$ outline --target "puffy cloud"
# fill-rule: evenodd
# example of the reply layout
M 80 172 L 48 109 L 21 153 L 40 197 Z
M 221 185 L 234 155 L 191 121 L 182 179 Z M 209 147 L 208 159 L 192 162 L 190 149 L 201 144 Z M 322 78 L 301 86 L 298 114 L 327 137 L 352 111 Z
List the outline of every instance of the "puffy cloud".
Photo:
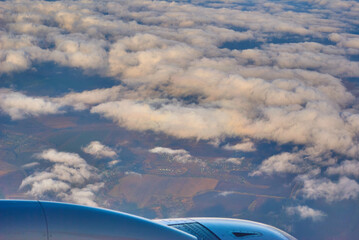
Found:
M 234 52 L 236 57 L 247 60 L 246 64 L 252 63 L 256 65 L 271 65 L 287 69 L 312 69 L 324 73 L 328 73 L 334 76 L 340 76 L 353 77 L 359 75 L 358 66 L 359 68 L 358 62 L 353 62 L 347 59 L 343 51 L 332 46 L 328 46 L 312 42 L 308 42 L 304 43 L 276 44 L 270 44 L 265 46 L 261 49 L 252 49 Z
M 324 150 L 332 150 L 353 156 L 357 153 L 355 135 L 358 130 L 344 116 L 345 108 L 350 105 L 354 98 L 345 88 L 337 76 L 358 76 L 358 63 L 349 61 L 346 56 L 355 52 L 355 48 L 348 49 L 339 44 L 332 46 L 311 42 L 303 42 L 287 44 L 267 44 L 272 34 L 281 36 L 290 33 L 326 39 L 328 31 L 344 31 L 341 20 L 334 16 L 324 19 L 314 12 L 274 11 L 274 9 L 287 9 L 289 3 L 277 3 L 270 5 L 256 4 L 244 12 L 240 2 L 236 8 L 228 8 L 224 3 L 221 9 L 181 3 L 124 1 L 120 4 L 116 2 L 97 3 L 67 2 L 24 2 L 20 5 L 4 4 L 4 33 L 0 41 L 4 54 L 16 52 L 28 60 L 19 64 L 29 69 L 31 62 L 54 61 L 62 65 L 82 68 L 87 71 L 118 78 L 128 86 L 120 97 L 119 87 L 66 94 L 62 97 L 52 99 L 38 98 L 51 106 L 68 105 L 80 110 L 96 105 L 91 111 L 113 119 L 122 126 L 139 131 L 152 130 L 183 138 L 210 139 L 231 136 L 248 137 L 256 139 L 267 139 L 283 143 L 291 143 L 318 146 Z M 257 39 L 262 45 L 256 49 L 238 50 L 220 49 L 220 45 L 227 41 L 240 42 L 249 39 Z M 38 114 L 34 111 L 28 113 L 16 107 L 2 107 L 15 118 Z M 164 101 L 178 99 L 178 103 L 168 103 L 157 107 L 152 104 L 157 99 Z M 329 36 L 336 42 L 355 36 L 342 34 Z M 183 103 L 182 98 L 197 97 L 195 103 Z M 251 150 L 250 142 L 240 148 Z M 333 4 L 324 4 L 326 8 L 333 10 Z M 246 28 L 242 32 L 233 29 Z M 192 121 L 193 125 L 185 124 Z M 314 124 L 308 125 L 308 120 Z
M 154 148 L 149 150 L 149 152 L 157 154 L 166 156 L 168 160 L 176 161 L 176 162 L 184 164 L 191 163 L 197 163 L 195 164 L 205 165 L 205 164 L 201 159 L 193 157 L 193 156 L 188 153 L 189 152 L 183 149 L 175 149 L 160 147 L 156 147 Z
M 330 167 L 327 168 L 326 173 L 330 175 L 339 175 L 352 176 L 359 177 L 359 161 L 355 160 L 350 161 L 348 160 L 344 161 L 339 165 Z
M 253 142 L 249 141 L 245 141 L 241 143 L 238 143 L 234 145 L 227 144 L 223 146 L 224 149 L 229 150 L 237 151 L 250 152 L 256 151 L 256 149 Z
M 68 192 L 64 191 L 64 192 L 58 194 L 58 196 L 62 199 L 67 202 L 72 202 L 83 205 L 92 206 L 99 206 L 96 202 L 96 194 L 100 189 L 104 187 L 104 183 L 96 183 L 94 184 L 87 184 L 85 187 L 81 188 L 73 188 Z
M 250 173 L 250 176 L 257 176 L 265 174 L 269 175 L 278 174 L 300 174 L 304 173 L 309 176 L 316 176 L 321 173 L 323 168 L 336 164 L 338 160 L 336 155 L 331 153 L 324 150 L 318 146 L 313 147 L 308 147 L 301 150 L 297 150 L 295 149 L 290 152 L 283 152 L 274 155 L 264 160 L 255 170 Z
M 359 194 L 359 184 L 354 180 L 350 179 L 346 177 L 341 177 L 338 182 L 334 182 L 326 178 L 318 179 L 314 179 L 307 177 L 302 178 L 303 183 L 303 187 L 301 190 L 301 192 L 305 198 L 310 199 L 324 199 L 329 202 L 339 201 L 349 199 L 356 199 Z
M 62 38 L 61 36 L 57 36 L 54 40 L 56 47 L 53 51 L 48 54 L 48 60 L 51 60 L 66 66 L 77 67 L 89 70 L 96 70 L 100 71 L 105 68 L 105 64 L 107 60 L 107 53 L 104 48 L 105 48 L 106 44 L 103 40 L 97 40 L 85 38 L 81 36 L 76 35 L 72 38 L 67 36 Z
M 86 153 L 93 155 L 97 158 L 101 158 L 105 157 L 109 158 L 113 158 L 117 156 L 117 154 L 114 150 L 109 147 L 104 145 L 98 141 L 92 141 L 85 147 L 81 149 Z
M 179 43 L 175 44 L 169 42 L 158 38 L 150 39 L 150 43 L 152 40 L 154 47 L 149 43 L 145 44 L 141 44 L 142 41 L 146 41 L 149 37 L 147 33 L 146 35 L 134 36 L 134 40 L 125 38 L 120 40 L 112 45 L 109 54 L 109 75 L 114 76 L 121 74 L 126 82 L 133 84 L 133 82 L 151 80 L 152 83 L 160 80 L 165 81 L 176 72 L 180 71 L 180 68 L 186 67 L 194 59 L 198 58 L 201 54 L 195 49 L 187 45 Z M 137 79 L 146 76 L 151 76 L 151 78 Z M 149 50 L 144 48 L 149 47 Z
M 84 159 L 79 156 L 79 155 L 75 153 L 61 152 L 56 151 L 58 150 L 52 149 L 47 149 L 49 150 L 44 150 L 44 151 L 40 153 L 35 155 L 36 157 L 40 159 L 44 159 L 54 163 L 61 163 L 65 165 L 72 166 L 74 166 L 86 163 Z
M 52 166 L 42 171 L 36 171 L 32 174 L 24 179 L 20 185 L 20 189 L 29 189 L 26 193 L 34 197 L 40 198 L 47 197 L 59 199 L 66 201 L 93 206 L 97 206 L 95 199 L 96 193 L 103 187 L 103 183 L 99 182 L 99 177 L 97 173 L 97 169 L 87 164 L 86 161 L 77 154 L 65 152 L 59 152 L 54 149 L 49 149 L 42 151 L 44 152 L 34 155 L 39 159 L 47 160 L 48 162 L 52 163 Z
M 231 131 L 231 126 L 228 126 L 230 119 L 229 113 L 223 112 L 219 109 L 213 108 L 208 108 L 193 106 L 182 106 L 179 104 L 168 104 L 164 105 L 159 108 L 155 108 L 148 104 L 143 102 L 138 102 L 130 100 L 121 100 L 123 101 L 110 102 L 101 104 L 92 108 L 90 112 L 101 114 L 108 118 L 112 119 L 120 125 L 130 129 L 142 131 L 147 130 L 162 132 L 181 138 L 191 138 L 208 139 L 222 135 L 223 131 Z
M 310 219 L 313 221 L 319 221 L 323 219 L 323 218 L 327 216 L 326 214 L 319 210 L 315 210 L 307 206 L 298 205 L 300 206 L 292 207 L 288 207 L 285 209 L 287 214 L 290 216 L 297 215 L 302 219 Z
M 304 163 L 303 157 L 304 157 L 302 153 L 293 153 L 286 152 L 276 155 L 272 156 L 267 159 L 263 161 L 257 170 L 251 173 L 251 177 L 252 176 L 262 175 L 263 173 L 271 175 L 271 174 L 276 173 L 301 173 L 307 171 L 309 168 L 309 166 L 305 166 L 305 161 Z
M 175 149 L 160 147 L 155 147 L 155 148 L 148 150 L 152 153 L 163 154 L 173 155 L 184 154 L 188 154 L 188 152 L 186 150 L 182 149 Z
M 141 131 L 149 130 L 161 132 L 181 138 L 188 138 L 207 139 L 216 138 L 224 136 L 249 136 L 255 138 L 268 139 L 284 143 L 293 142 L 299 144 L 306 144 L 309 146 L 316 146 L 324 151 L 329 150 L 333 150 L 353 157 L 358 152 L 358 148 L 355 142 L 355 133 L 353 126 L 345 122 L 345 118 L 337 111 L 337 106 L 333 106 L 326 102 L 319 102 L 307 103 L 305 107 L 297 105 L 282 107 L 270 107 L 259 110 L 258 115 L 251 116 L 251 113 L 245 114 L 234 109 L 226 108 L 220 108 L 213 106 L 206 106 L 184 105 L 177 103 L 167 103 L 149 104 L 144 102 L 129 100 L 123 100 L 119 101 L 106 103 L 96 106 L 91 109 L 91 113 L 98 113 L 108 118 L 112 119 L 120 125 L 129 129 Z M 306 124 L 311 121 L 310 125 Z
M 32 116 L 32 117 L 36 117 L 40 115 L 63 113 L 66 106 L 72 106 L 76 110 L 83 110 L 100 103 L 111 101 L 119 99 L 121 86 L 115 86 L 110 88 L 98 89 L 80 92 L 72 92 L 56 98 L 44 97 L 28 96 L 20 92 L 13 91 L 13 90 L 4 88 L 0 89 L 0 107 L 1 111 L 8 114 L 13 119 L 20 119 Z
M 317 173 L 322 166 L 328 167 L 327 174 L 356 175 L 347 170 L 349 163 L 331 167 L 335 162 L 329 153 L 339 153 L 350 159 L 358 155 L 359 112 L 352 104 L 357 100 L 345 87 L 340 77 L 359 77 L 359 63 L 350 59 L 350 55 L 359 55 L 357 35 L 345 33 L 358 25 L 359 4 L 354 1 L 328 1 L 304 0 L 312 7 L 301 11 L 294 11 L 299 7 L 289 1 L 275 2 L 255 1 L 249 6 L 238 1 L 215 2 L 198 0 L 191 3 L 159 1 L 134 1 L 130 0 L 98 2 L 70 1 L 62 2 L 24 1 L 19 2 L 7 1 L 2 3 L 0 21 L 2 25 L 0 37 L 0 73 L 9 73 L 31 68 L 34 63 L 54 62 L 60 65 L 83 69 L 87 73 L 111 77 L 121 80 L 122 86 L 79 92 L 71 92 L 59 97 L 32 97 L 7 89 L 0 90 L 0 110 L 15 119 L 63 112 L 66 106 L 71 106 L 76 110 L 91 109 L 92 113 L 100 114 L 131 130 L 159 132 L 179 138 L 189 138 L 211 140 L 232 137 L 274 141 L 280 144 L 296 144 L 306 148 L 304 152 L 281 153 L 265 159 L 254 174 L 303 173 L 314 167 Z M 45 158 L 57 165 L 56 171 L 64 171 L 68 179 L 74 166 L 53 157 Z M 223 147 L 228 150 L 255 151 L 252 141 Z M 195 161 L 188 152 L 170 154 L 162 152 L 181 161 Z M 72 193 L 92 198 L 86 190 Z M 255 47 L 247 47 L 248 40 L 255 42 Z M 284 39 L 291 43 L 283 44 L 275 39 Z M 337 45 L 322 44 L 329 39 Z M 230 44 L 234 49 L 222 48 Z
M 8 72 L 24 70 L 30 67 L 30 62 L 25 52 L 17 50 L 11 50 L 4 53 L 4 52 L 0 54 L 0 72 Z
M 352 48 L 359 49 L 359 38 L 358 36 L 353 34 L 351 35 L 345 34 L 347 35 L 341 35 L 337 33 L 333 33 L 329 35 L 329 39 L 334 42 L 336 42 L 339 46 L 343 46 L 348 48 Z
M 340 19 L 326 19 L 317 14 L 289 11 L 272 12 L 263 10 L 263 4 L 254 4 L 252 11 L 243 11 L 240 2 L 236 8 L 229 8 L 223 3 L 221 9 L 191 4 L 160 2 L 152 2 L 124 1 L 120 4 L 114 0 L 104 3 L 87 3 L 72 1 L 66 3 L 58 2 L 24 1 L 20 4 L 4 3 L 4 27 L 3 47 L 4 53 L 15 49 L 25 56 L 28 60 L 16 60 L 15 67 L 20 69 L 29 68 L 34 61 L 54 61 L 63 65 L 98 71 L 108 75 L 122 74 L 129 77 L 148 74 L 166 68 L 189 66 L 186 62 L 208 53 L 211 56 L 221 54 L 217 47 L 222 43 L 228 41 L 239 41 L 257 38 L 264 42 L 268 34 L 291 34 L 320 36 L 324 33 L 338 31 L 342 26 Z M 285 3 L 273 3 L 268 9 L 273 10 L 273 5 L 280 9 L 288 7 Z M 244 28 L 244 31 L 236 31 L 230 28 Z M 15 37 L 10 33 L 16 33 Z M 128 22 L 127 19 L 135 20 Z
M 311 103 L 307 103 L 305 108 L 300 107 L 296 109 L 280 108 L 267 108 L 264 112 L 264 117 L 253 124 L 256 135 L 262 138 L 272 139 L 282 143 L 295 142 L 293 143 L 305 144 L 309 146 L 315 146 L 323 152 L 330 149 L 353 157 L 359 151 L 354 139 L 356 134 L 351 125 L 347 124 L 339 111 L 333 106 L 325 102 L 313 102 Z
M 43 197 L 45 192 L 46 193 L 51 192 L 55 192 L 59 193 L 67 191 L 71 188 L 68 184 L 61 181 L 54 180 L 50 178 L 45 178 L 47 179 L 43 179 L 40 181 L 34 181 L 31 185 L 31 189 L 26 193 L 32 196 L 39 197 Z M 21 185 L 20 188 L 21 188 L 26 185 Z
M 18 92 L 13 91 L 8 89 L 0 89 L 0 107 L 1 111 L 7 113 L 13 119 L 20 119 L 24 118 L 28 116 L 37 116 L 45 114 L 50 114 L 61 113 L 61 105 L 53 102 L 48 99 L 39 97 L 30 97 Z

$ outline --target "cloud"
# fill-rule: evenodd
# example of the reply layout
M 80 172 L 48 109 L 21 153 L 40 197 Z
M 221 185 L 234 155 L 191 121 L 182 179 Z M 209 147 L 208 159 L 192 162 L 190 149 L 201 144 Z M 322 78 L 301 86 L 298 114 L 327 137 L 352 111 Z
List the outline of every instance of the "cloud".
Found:
M 161 132 L 181 138 L 189 138 L 208 139 L 222 135 L 222 131 L 230 131 L 231 126 L 228 127 L 229 117 L 227 113 L 215 108 L 207 108 L 195 106 L 182 106 L 179 104 L 167 104 L 157 108 L 153 107 L 147 103 L 128 100 L 121 100 L 123 101 L 110 102 L 101 104 L 92 108 L 90 113 L 96 113 L 101 114 L 108 118 L 112 119 L 120 125 L 132 130 L 137 130 L 141 131 L 152 130 L 157 132 Z
M 219 196 L 226 197 L 235 193 L 236 192 L 230 191 L 225 191 L 221 192 L 217 195 Z
M 44 151 L 40 153 L 35 155 L 36 157 L 40 159 L 44 159 L 54 163 L 61 163 L 65 165 L 72 166 L 83 164 L 85 164 L 86 163 L 84 159 L 79 156 L 79 155 L 75 153 L 61 152 L 56 151 L 58 150 L 52 149 L 47 149 L 49 150 L 44 150 Z
M 249 174 L 251 176 L 259 176 L 265 174 L 269 175 L 278 174 L 296 174 L 305 173 L 313 175 L 318 175 L 322 166 L 335 163 L 336 159 L 331 158 L 331 154 L 322 155 L 322 151 L 314 148 L 309 148 L 299 151 L 287 152 L 283 152 L 272 156 L 264 160 L 258 167 L 258 168 Z
M 120 125 L 129 129 L 141 131 L 151 130 L 157 132 L 162 132 L 180 138 L 188 138 L 207 139 L 216 138 L 224 136 L 249 136 L 255 138 L 268 139 L 283 143 L 307 144 L 309 146 L 315 146 L 322 149 L 322 151 L 332 150 L 350 156 L 355 156 L 359 150 L 355 142 L 355 138 L 356 126 L 351 125 L 336 108 L 325 102 L 319 102 L 307 103 L 306 107 L 297 106 L 277 107 L 270 107 L 261 109 L 261 118 L 255 118 L 232 109 L 200 106 L 188 106 L 177 103 L 151 104 L 139 101 L 123 100 L 122 101 L 110 102 L 98 105 L 92 108 L 90 112 L 101 114 L 108 118 L 112 119 Z M 307 122 L 313 123 L 308 126 Z
M 281 152 L 264 160 L 253 175 L 285 173 L 302 174 L 312 169 L 319 174 L 322 168 L 327 168 L 327 174 L 356 175 L 346 169 L 354 162 L 336 165 L 335 154 L 344 155 L 350 162 L 358 155 L 359 111 L 354 105 L 357 99 L 344 84 L 345 78 L 359 76 L 359 63 L 350 58 L 359 54 L 357 36 L 347 31 L 356 28 L 359 5 L 356 1 L 300 1 L 311 6 L 306 9 L 289 1 L 264 3 L 258 0 L 249 6 L 239 1 L 216 2 L 199 0 L 194 3 L 159 1 L 108 1 L 104 2 L 58 1 L 36 1 L 2 2 L 0 44 L 0 74 L 26 70 L 43 63 L 52 62 L 62 66 L 80 68 L 87 74 L 95 74 L 119 80 L 120 85 L 109 88 L 64 93 L 60 96 L 27 96 L 23 93 L 8 89 L 0 89 L 0 110 L 14 119 L 61 113 L 72 108 L 76 111 L 90 109 L 91 113 L 99 114 L 130 130 L 157 132 L 183 139 L 208 140 L 234 138 L 250 140 L 233 145 L 225 145 L 224 149 L 238 151 L 255 151 L 253 141 L 271 141 L 276 143 L 297 145 L 305 151 Z M 200 161 L 186 152 L 173 154 L 161 152 L 181 162 Z M 60 160 L 54 162 L 55 157 L 48 157 L 57 168 L 70 174 L 74 166 Z M 85 192 L 77 191 L 78 195 L 91 197 Z M 336 44 L 327 44 L 328 39 Z M 247 46 L 249 41 L 256 46 Z
M 304 176 L 302 180 L 303 184 L 303 188 L 301 190 L 302 195 L 307 199 L 323 199 L 330 203 L 332 202 L 350 199 L 357 199 L 359 192 L 359 184 L 354 180 L 350 179 L 346 177 L 340 177 L 339 181 L 334 182 L 326 178 L 312 179 Z
M 193 163 L 199 164 L 205 166 L 206 164 L 201 159 L 194 157 L 187 152 L 186 150 L 182 149 L 175 149 L 160 147 L 156 147 L 154 148 L 149 150 L 149 152 L 161 155 L 166 156 L 168 160 L 173 161 L 175 161 L 182 164 Z
M 104 49 L 106 45 L 105 41 L 102 40 L 90 39 L 81 35 L 70 35 L 64 36 L 57 36 L 54 39 L 55 46 L 55 50 L 49 54 L 48 59 L 56 62 L 66 66 L 77 67 L 89 70 L 96 70 L 100 71 L 105 68 L 104 64 L 106 63 L 107 57 L 107 53 Z
M 92 206 L 99 206 L 96 202 L 96 194 L 100 189 L 104 187 L 104 183 L 97 183 L 93 184 L 88 184 L 84 187 L 80 188 L 73 188 L 68 192 L 63 192 L 58 194 L 58 196 L 62 199 L 67 202 L 72 202 L 83 205 Z
M 343 34 L 341 35 L 337 33 L 333 33 L 329 35 L 329 39 L 332 41 L 337 43 L 337 45 L 342 46 L 349 48 L 352 48 L 359 49 L 359 39 L 357 35 L 351 34 L 353 35 L 345 34 L 345 35 Z
M 175 149 L 160 147 L 155 147 L 155 148 L 148 150 L 152 153 L 162 154 L 175 155 L 184 155 L 189 153 L 186 150 L 182 149 Z
M 33 162 L 26 164 L 22 165 L 22 168 L 27 169 L 29 169 L 37 166 L 41 163 L 37 162 Z
M 78 92 L 72 92 L 65 95 L 61 97 L 55 98 L 52 100 L 62 105 L 73 106 L 75 110 L 82 110 L 86 109 L 90 106 L 105 102 L 116 100 L 118 98 L 119 98 L 121 87 L 119 86 L 115 86 L 111 88 L 96 89 L 88 91 Z
M 340 48 L 336 48 L 332 46 L 328 46 L 313 42 L 306 42 L 304 43 L 272 44 L 266 45 L 260 49 L 252 49 L 235 52 L 236 56 L 247 60 L 246 64 L 250 64 L 251 62 L 258 66 L 265 65 L 271 65 L 286 69 L 312 69 L 324 73 L 328 73 L 334 76 L 343 76 L 350 77 L 359 75 L 358 66 L 359 62 L 353 62 L 347 59 L 344 52 Z
M 109 158 L 113 158 L 117 156 L 117 154 L 114 150 L 109 147 L 104 145 L 98 141 L 92 141 L 85 147 L 81 149 L 86 153 L 93 155 L 97 158 L 102 158 L 104 157 Z
M 138 177 L 142 177 L 142 174 L 140 173 L 135 172 L 131 171 L 127 171 L 126 170 L 125 175 L 133 175 Z
M 224 162 L 231 163 L 237 165 L 241 165 L 243 160 L 244 160 L 243 156 L 242 158 L 228 158 L 224 160 Z
M 59 152 L 54 149 L 49 149 L 35 155 L 39 159 L 46 160 L 53 165 L 42 171 L 36 171 L 32 174 L 24 179 L 18 189 L 28 189 L 26 193 L 27 194 L 37 198 L 42 198 L 46 197 L 58 199 L 91 206 L 99 206 L 96 202 L 96 193 L 103 187 L 103 183 L 99 181 L 99 176 L 97 173 L 97 169 L 87 164 L 86 161 L 77 154 L 65 152 Z
M 108 166 L 112 167 L 113 166 L 114 166 L 120 162 L 120 160 L 113 160 L 109 162 L 108 161 Z
M 302 157 L 301 154 L 285 152 L 277 155 L 272 156 L 262 162 L 258 169 L 252 173 L 251 172 L 251 176 L 256 176 L 261 175 L 265 173 L 270 175 L 274 173 L 300 173 L 305 171 L 309 168 L 302 166 L 303 162 L 304 162 Z
M 253 142 L 249 141 L 247 141 L 233 145 L 231 145 L 227 144 L 223 146 L 224 149 L 229 150 L 238 151 L 247 152 L 251 152 L 256 151 L 256 149 Z
M 76 111 L 84 110 L 94 105 L 105 102 L 116 100 L 116 99 L 119 98 L 121 86 L 115 86 L 111 88 L 97 89 L 88 91 L 68 93 L 61 97 L 49 98 L 51 97 L 46 97 L 28 96 L 20 92 L 18 92 L 5 88 L 0 88 L 0 110 L 8 115 L 15 120 L 22 119 L 28 117 L 36 117 L 42 115 L 64 113 L 65 111 L 65 107 L 72 106 Z
M 246 158 L 242 157 L 238 158 L 234 157 L 229 157 L 231 158 L 218 158 L 214 161 L 217 163 L 225 164 L 228 163 L 236 165 L 241 165 L 243 161 Z
M 352 124 L 343 117 L 354 98 L 344 87 L 339 77 L 346 76 L 358 76 L 358 63 L 347 59 L 348 54 L 356 54 L 354 47 L 348 48 L 338 43 L 343 40 L 353 41 L 354 36 L 339 32 L 347 30 L 342 26 L 342 19 L 334 15 L 326 19 L 316 12 L 274 11 L 294 7 L 290 3 L 254 4 L 249 11 L 239 3 L 217 3 L 216 8 L 194 4 L 159 2 L 125 2 L 87 3 L 72 1 L 66 3 L 31 1 L 14 6 L 10 3 L 4 2 L 4 16 L 5 22 L 1 39 L 2 52 L 4 56 L 14 53 L 21 69 L 30 68 L 33 62 L 39 63 L 53 61 L 64 66 L 79 67 L 88 72 L 118 78 L 127 86 L 65 94 L 62 98 L 38 99 L 55 106 L 73 106 L 77 111 L 92 107 L 92 112 L 101 114 L 132 130 L 144 131 L 151 130 L 182 138 L 210 139 L 228 137 L 244 137 L 321 147 L 325 151 L 334 151 L 354 157 L 358 151 Z M 339 41 L 336 45 L 326 45 L 309 41 L 288 44 L 272 43 L 271 37 L 286 37 L 289 33 L 304 36 Z M 256 49 L 224 49 L 219 47 L 227 41 L 240 44 L 247 39 L 257 40 L 260 44 Z M 11 114 L 15 119 L 37 114 L 33 111 L 27 113 L 14 108 Z M 319 5 L 329 11 L 336 9 L 333 4 Z M 182 101 L 192 96 L 196 102 Z M 343 8 L 355 10 L 352 4 Z M 249 143 L 241 149 L 252 149 Z M 4 112 L 10 112 L 11 107 L 4 107 Z M 159 106 L 156 101 L 166 102 Z M 193 126 L 185 123 L 193 121 Z M 308 125 L 308 120 L 315 124 Z M 210 3 L 202 2 L 206 6 Z M 236 4 L 235 8 L 229 6 Z
M 1 111 L 7 113 L 11 118 L 15 120 L 24 118 L 30 116 L 37 116 L 45 114 L 52 114 L 61 113 L 61 104 L 54 103 L 49 100 L 45 98 L 35 97 L 30 97 L 18 92 L 13 91 L 8 89 L 0 89 L 0 107 Z
M 310 219 L 313 221 L 319 221 L 323 219 L 323 218 L 327 216 L 326 214 L 319 210 L 315 210 L 307 206 L 298 205 L 300 206 L 292 207 L 286 207 L 286 213 L 290 216 L 297 215 L 302 219 Z
M 330 175 L 339 175 L 350 176 L 359 177 L 359 162 L 356 160 L 351 160 L 353 161 L 345 160 L 347 161 L 343 161 L 340 165 L 329 167 L 327 168 L 326 173 Z
M 12 50 L 11 50 L 4 53 L 0 54 L 0 72 L 8 72 L 24 70 L 29 68 L 30 64 L 30 62 L 26 55 L 26 53 L 22 51 Z
M 183 149 L 174 149 L 162 147 L 156 147 L 154 148 L 149 150 L 149 152 L 164 156 L 169 160 L 175 161 L 183 164 L 190 163 L 195 163 L 199 164 L 203 166 L 207 166 L 206 165 L 205 161 L 199 158 L 194 157 L 187 151 Z M 237 165 L 241 165 L 244 158 L 220 158 L 216 159 L 216 162 L 225 163 L 229 163 Z
M 45 178 L 47 179 L 43 179 L 40 181 L 34 181 L 31 186 L 31 189 L 27 192 L 25 192 L 29 195 L 37 197 L 43 197 L 45 193 L 53 192 L 58 193 L 64 192 L 69 190 L 71 188 L 70 185 L 64 182 L 51 179 L 52 178 Z M 20 185 L 20 190 L 21 188 L 26 185 Z

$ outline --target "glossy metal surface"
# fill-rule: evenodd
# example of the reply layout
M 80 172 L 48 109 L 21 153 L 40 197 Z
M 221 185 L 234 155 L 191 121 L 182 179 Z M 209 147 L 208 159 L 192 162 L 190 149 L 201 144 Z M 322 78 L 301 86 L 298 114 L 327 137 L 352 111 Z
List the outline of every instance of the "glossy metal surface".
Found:
M 242 239 L 273 240 L 295 240 L 295 238 L 276 228 L 260 223 L 243 220 L 216 218 L 166 219 L 153 221 L 123 213 L 105 209 L 88 207 L 70 204 L 38 201 L 0 200 L 0 240 L 197 240 L 238 240 Z
M 243 239 L 250 240 L 296 240 L 296 239 L 283 231 L 268 225 L 260 223 L 250 221 L 234 219 L 218 218 L 183 218 L 181 219 L 166 219 L 156 220 L 157 222 L 180 229 L 189 233 L 195 236 L 200 240 L 214 239 L 221 240 L 239 240 Z M 208 230 L 205 234 L 204 232 L 206 228 Z M 204 228 L 199 228 L 198 225 L 200 225 Z M 212 235 L 209 237 L 207 236 Z
M 46 221 L 41 207 L 38 202 L 34 201 L 14 201 L 0 200 L 0 240 L 47 240 L 47 236 Z
M 222 240 L 232 240 L 249 239 L 266 240 L 296 240 L 296 239 L 283 231 L 268 225 L 251 221 L 243 220 L 232 219 L 216 218 L 191 218 L 201 224 L 212 231 L 215 234 Z
M 143 218 L 119 212 L 104 209 L 87 207 L 83 206 L 68 204 L 45 202 L 41 202 L 41 204 L 45 210 L 48 222 L 49 235 L 51 240 L 101 240 L 167 240 L 171 239 L 176 240 L 194 240 L 195 238 L 187 234 Z
M 76 205 L 50 202 L 24 201 L 0 200 L 0 240 L 167 240 L 171 239 L 176 240 L 195 240 L 196 238 L 188 234 L 164 225 L 139 217 L 123 213 L 105 209 L 88 207 Z

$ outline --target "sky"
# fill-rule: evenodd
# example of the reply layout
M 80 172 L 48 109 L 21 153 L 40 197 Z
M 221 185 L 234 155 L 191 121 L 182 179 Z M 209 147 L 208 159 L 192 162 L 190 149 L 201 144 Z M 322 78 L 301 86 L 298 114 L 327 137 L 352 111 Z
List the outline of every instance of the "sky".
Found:
M 240 165 L 248 157 L 252 162 L 246 177 L 249 181 L 264 182 L 270 179 L 285 179 L 285 184 L 298 186 L 296 196 L 279 209 L 288 219 L 295 219 L 284 230 L 295 233 L 311 224 L 317 224 L 320 233 L 333 224 L 335 213 L 347 205 L 356 209 L 342 216 L 354 226 L 359 224 L 359 219 L 353 215 L 358 212 L 359 182 L 359 1 L 327 0 L 272 1 L 266 0 L 243 1 L 239 0 L 145 1 L 128 0 L 80 1 L 60 1 L 16 0 L 0 1 L 0 137 L 14 125 L 25 129 L 29 119 L 59 119 L 64 116 L 86 116 L 77 122 L 95 121 L 101 125 L 112 124 L 137 136 L 149 132 L 153 138 L 171 139 L 171 146 L 145 144 L 141 150 L 156 157 L 164 156 L 182 164 L 208 166 L 211 151 L 225 153 L 223 157 L 215 156 L 217 161 Z M 24 169 L 33 169 L 22 179 L 18 189 L 30 198 L 47 198 L 93 206 L 112 207 L 97 198 L 98 193 L 106 189 L 107 182 L 103 175 L 103 168 L 111 169 L 121 162 L 119 142 L 109 140 L 103 142 L 95 138 L 72 151 L 40 141 L 38 149 L 22 165 Z M 354 239 L 359 231 L 352 228 L 336 236 L 320 235 L 322 239 Z M 204 158 L 190 146 L 199 143 L 209 152 Z M 120 169 L 125 175 L 142 174 L 132 169 Z M 308 232 L 299 239 L 312 239 Z M 0 155 L 0 160 L 10 162 L 4 155 Z M 221 196 L 226 197 L 232 191 L 225 191 Z M 104 165 L 93 164 L 101 160 Z M 85 157 L 93 159 L 92 165 Z

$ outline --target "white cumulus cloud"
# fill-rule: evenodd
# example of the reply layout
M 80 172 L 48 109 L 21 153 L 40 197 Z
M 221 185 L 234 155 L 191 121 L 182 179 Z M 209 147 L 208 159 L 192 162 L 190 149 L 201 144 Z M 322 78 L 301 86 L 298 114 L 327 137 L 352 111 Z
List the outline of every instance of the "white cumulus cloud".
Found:
M 101 158 L 105 157 L 109 158 L 113 158 L 117 156 L 117 154 L 114 150 L 109 147 L 104 145 L 101 142 L 97 141 L 92 141 L 85 147 L 81 149 L 86 153 L 93 155 L 97 158 Z
M 184 164 L 189 163 L 194 163 L 202 165 L 206 165 L 205 164 L 201 159 L 194 157 L 187 151 L 183 149 L 174 149 L 162 147 L 156 147 L 154 148 L 149 150 L 149 152 L 157 154 L 166 156 L 168 160 L 173 161 Z
M 238 143 L 234 145 L 227 144 L 223 146 L 224 149 L 229 150 L 237 151 L 250 152 L 256 151 L 256 149 L 253 142 L 249 141 L 243 141 L 245 142 Z
M 99 206 L 96 202 L 96 193 L 103 187 L 103 183 L 99 181 L 99 176 L 97 172 L 97 169 L 87 164 L 87 162 L 76 153 L 60 152 L 54 149 L 49 149 L 35 155 L 39 159 L 45 160 L 53 164 L 46 169 L 41 171 L 36 171 L 32 174 L 24 179 L 20 185 L 20 189 L 29 189 L 25 192 L 31 196 L 38 198 L 48 197 L 85 205 L 94 206 Z
M 0 110 L 6 113 L 13 119 L 21 119 L 30 116 L 37 116 L 45 114 L 50 114 L 61 113 L 61 105 L 53 102 L 48 99 L 43 98 L 39 97 L 30 97 L 18 92 L 13 91 L 8 89 L 0 89 Z
M 339 175 L 350 176 L 359 177 L 359 161 L 355 160 L 351 160 L 353 161 L 345 160 L 347 161 L 343 161 L 340 165 L 328 167 L 328 168 L 326 171 L 327 174 L 332 175 Z
M 310 219 L 313 221 L 319 221 L 323 219 L 323 218 L 327 216 L 326 214 L 319 210 L 316 210 L 311 208 L 307 206 L 300 205 L 298 206 L 292 207 L 288 207 L 285 209 L 287 214 L 290 216 L 297 215 L 302 219 Z
M 310 178 L 303 178 L 303 187 L 301 190 L 301 192 L 305 198 L 310 199 L 323 199 L 328 202 L 332 202 L 350 199 L 357 199 L 359 192 L 359 184 L 354 180 L 350 179 L 347 177 L 342 177 L 336 182 L 332 181 L 327 178 L 320 178 L 316 179 Z

